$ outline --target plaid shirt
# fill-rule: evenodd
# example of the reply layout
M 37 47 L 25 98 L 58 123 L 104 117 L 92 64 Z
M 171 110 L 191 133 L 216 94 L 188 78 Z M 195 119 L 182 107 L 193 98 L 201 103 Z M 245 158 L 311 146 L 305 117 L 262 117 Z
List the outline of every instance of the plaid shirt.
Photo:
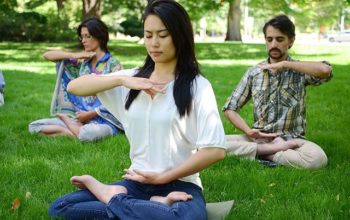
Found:
M 223 112 L 228 109 L 237 111 L 247 103 L 251 97 L 254 108 L 254 123 L 253 128 L 261 130 L 268 133 L 278 133 L 286 139 L 297 138 L 304 138 L 306 125 L 306 107 L 305 103 L 306 89 L 306 85 L 319 85 L 331 79 L 332 73 L 328 78 L 322 79 L 295 71 L 291 69 L 282 71 L 277 74 L 273 74 L 268 70 L 262 71 L 257 65 L 248 69 L 238 85 L 226 102 L 223 108 Z M 289 56 L 288 61 L 293 61 Z M 266 61 L 261 63 L 268 63 Z

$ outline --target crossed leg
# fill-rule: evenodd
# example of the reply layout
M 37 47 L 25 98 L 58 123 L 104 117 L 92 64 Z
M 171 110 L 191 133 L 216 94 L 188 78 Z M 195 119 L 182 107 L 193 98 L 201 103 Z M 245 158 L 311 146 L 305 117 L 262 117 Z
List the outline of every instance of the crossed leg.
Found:
M 104 184 L 97 180 L 93 177 L 89 175 L 84 175 L 80 176 L 73 176 L 70 180 L 72 184 L 81 189 L 88 189 L 91 193 L 95 195 L 97 199 L 106 204 L 109 202 L 112 197 L 118 194 L 127 194 L 127 190 L 124 186 L 116 185 L 108 185 Z M 152 196 L 149 201 L 156 201 L 164 204 L 169 206 L 175 202 L 180 201 L 186 201 L 192 199 L 192 195 L 183 192 L 176 191 L 169 193 L 166 197 L 158 196 Z
M 83 124 L 70 118 L 65 114 L 60 113 L 56 115 L 63 121 L 70 131 L 74 136 L 79 137 L 79 131 Z

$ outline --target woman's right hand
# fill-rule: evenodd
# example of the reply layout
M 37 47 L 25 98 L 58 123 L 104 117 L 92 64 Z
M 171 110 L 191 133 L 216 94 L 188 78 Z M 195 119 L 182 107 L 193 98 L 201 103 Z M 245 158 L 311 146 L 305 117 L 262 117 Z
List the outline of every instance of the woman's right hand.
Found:
M 85 52 L 81 52 L 75 53 L 73 54 L 73 58 L 78 59 L 83 59 L 85 60 L 90 59 L 97 54 L 95 53 L 97 52 L 91 52 L 83 51 Z
M 164 93 L 165 89 L 165 83 L 161 83 L 155 82 L 147 78 L 133 77 L 126 76 L 122 78 L 122 85 L 130 89 L 139 90 L 143 90 L 150 95 L 153 96 L 157 93 Z

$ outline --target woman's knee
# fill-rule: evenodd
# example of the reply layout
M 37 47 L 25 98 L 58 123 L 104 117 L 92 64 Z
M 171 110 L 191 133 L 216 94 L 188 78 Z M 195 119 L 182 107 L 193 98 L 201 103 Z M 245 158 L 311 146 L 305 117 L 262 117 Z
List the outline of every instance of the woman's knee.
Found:
M 48 209 L 48 215 L 51 217 L 58 217 L 59 215 L 60 210 L 59 203 L 56 201 L 55 201 L 51 203 Z
M 113 131 L 108 125 L 94 124 L 86 124 L 80 128 L 78 137 L 80 141 L 85 142 L 89 142 L 98 140 L 108 136 L 113 135 Z

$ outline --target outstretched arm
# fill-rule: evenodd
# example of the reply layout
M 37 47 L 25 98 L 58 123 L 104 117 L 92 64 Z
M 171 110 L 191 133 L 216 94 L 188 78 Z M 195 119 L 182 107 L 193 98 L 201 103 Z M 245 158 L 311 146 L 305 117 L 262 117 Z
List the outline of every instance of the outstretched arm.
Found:
M 199 150 L 185 161 L 181 165 L 176 168 L 170 170 L 163 173 L 159 173 L 147 172 L 135 170 L 126 170 L 126 173 L 123 178 L 147 184 L 165 184 L 183 177 L 191 175 L 200 171 L 208 167 L 217 161 L 222 160 L 225 156 L 225 149 L 221 148 L 211 147 L 206 148 L 202 148 Z
M 72 58 L 77 59 L 87 59 L 91 58 L 97 54 L 94 52 L 80 52 L 76 53 L 64 51 L 55 50 L 51 50 L 44 53 L 43 56 L 46 60 L 53 61 L 63 60 Z
M 251 129 L 247 124 L 243 118 L 236 112 L 228 109 L 228 110 L 225 111 L 225 115 L 233 125 L 239 129 L 247 135 L 248 137 L 253 138 L 274 137 L 278 136 L 277 135 L 276 133 L 264 133 L 257 129 Z
M 281 62 L 269 64 L 262 64 L 258 66 L 263 69 L 269 69 L 274 73 L 278 72 L 285 69 L 292 69 L 298 72 L 299 72 L 316 77 L 321 78 L 325 78 L 329 77 L 332 71 L 331 67 L 328 65 L 322 62 L 314 62 L 294 61 L 281 61 Z
M 86 96 L 95 95 L 100 92 L 114 88 L 120 86 L 124 86 L 130 89 L 140 90 L 144 90 L 147 92 L 155 93 L 156 92 L 163 92 L 164 83 L 156 83 L 149 79 L 145 78 L 134 77 L 117 75 L 99 76 L 93 75 L 85 75 L 73 80 L 69 83 L 67 87 L 67 91 L 73 94 L 80 96 Z

